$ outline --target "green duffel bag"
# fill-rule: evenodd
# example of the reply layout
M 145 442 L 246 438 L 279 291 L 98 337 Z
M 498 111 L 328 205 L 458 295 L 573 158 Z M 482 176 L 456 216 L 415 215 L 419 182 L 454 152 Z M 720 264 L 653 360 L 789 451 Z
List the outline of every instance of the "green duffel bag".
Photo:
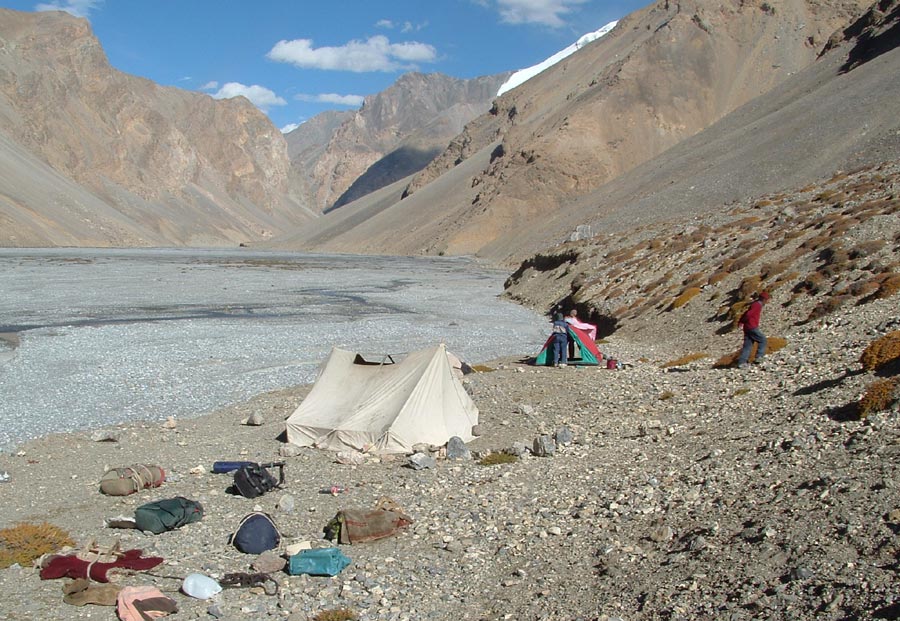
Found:
M 203 506 L 198 502 L 182 497 L 175 497 L 145 504 L 135 509 L 135 523 L 137 528 L 143 531 L 147 531 L 157 534 L 178 528 L 187 524 L 199 521 L 203 514 Z

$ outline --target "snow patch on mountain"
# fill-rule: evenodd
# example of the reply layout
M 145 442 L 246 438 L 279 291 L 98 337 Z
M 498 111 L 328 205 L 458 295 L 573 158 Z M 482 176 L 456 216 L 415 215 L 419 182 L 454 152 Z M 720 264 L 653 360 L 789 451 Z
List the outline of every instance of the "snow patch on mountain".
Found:
M 540 63 L 528 68 L 517 71 L 498 89 L 497 97 L 516 87 L 567 57 L 582 47 L 610 32 L 616 25 L 619 21 L 613 21 L 594 32 L 588 33 L 579 38 L 575 43 L 567 47 Z

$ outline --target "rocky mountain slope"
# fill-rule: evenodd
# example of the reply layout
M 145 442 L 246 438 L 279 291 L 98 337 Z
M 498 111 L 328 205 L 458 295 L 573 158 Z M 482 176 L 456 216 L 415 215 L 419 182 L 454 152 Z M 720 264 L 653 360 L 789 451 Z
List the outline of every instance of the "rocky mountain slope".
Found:
M 847 25 L 861 10 L 860 3 L 787 0 L 761 4 L 736 2 L 714 7 L 704 2 L 657 3 L 622 20 L 612 32 L 498 99 L 490 113 L 470 123 L 443 154 L 408 184 L 401 202 L 358 227 L 329 240 L 327 248 L 341 250 L 447 253 L 476 253 L 493 260 L 522 257 L 553 241 L 546 221 L 572 212 L 576 200 L 620 177 L 685 140 L 810 66 L 835 30 Z M 519 246 L 522 238 L 541 237 L 534 245 Z M 593 204 L 593 210 L 613 207 Z M 328 227 L 327 218 L 316 226 Z
M 263 114 L 243 98 L 219 101 L 204 95 L 163 87 L 112 69 L 87 22 L 62 12 L 23 13 L 0 9 L 0 159 L 4 173 L 0 178 L 0 245 L 75 245 L 220 245 L 267 238 L 307 221 L 312 215 L 290 199 L 289 159 L 283 137 Z
M 309 203 L 318 211 L 326 211 L 340 206 L 423 169 L 463 128 L 466 123 L 488 110 L 499 87 L 508 77 L 509 73 L 464 80 L 438 74 L 406 73 L 385 91 L 368 96 L 359 110 L 321 119 L 317 116 L 288 134 L 288 143 L 315 143 L 317 148 L 303 150 L 292 156 L 292 167 L 295 175 L 304 182 L 310 193 Z M 322 125 L 327 122 L 329 131 L 322 133 Z
M 676 198 L 666 204 L 666 198 L 683 191 L 684 187 L 640 198 L 672 206 L 647 215 L 611 214 L 600 220 L 598 236 L 561 245 L 525 260 L 507 282 L 508 296 L 546 310 L 555 304 L 577 307 L 611 332 L 620 328 L 637 338 L 649 325 L 662 320 L 670 322 L 681 340 L 701 346 L 711 331 L 729 331 L 750 294 L 768 288 L 788 323 L 803 324 L 844 308 L 894 296 L 900 289 L 900 122 L 894 113 L 884 118 L 848 95 L 852 93 L 877 93 L 883 76 L 900 70 L 900 2 L 885 0 L 832 40 L 832 62 L 840 61 L 844 71 L 837 80 L 856 87 L 833 96 L 824 88 L 805 91 L 821 105 L 815 112 L 799 101 L 794 117 L 797 141 L 780 143 L 751 122 L 758 135 L 741 130 L 746 145 L 758 139 L 766 146 L 756 159 L 740 158 L 748 167 L 744 174 L 765 188 L 765 175 L 776 175 L 779 168 L 796 167 L 802 180 L 809 167 L 831 164 L 836 154 L 856 168 L 835 171 L 829 178 L 757 197 L 734 200 L 703 215 Z M 689 176 L 695 192 L 685 196 L 721 195 L 721 185 L 739 184 L 737 169 L 726 175 L 715 165 L 708 175 Z M 861 132 L 862 145 L 851 130 L 803 139 L 827 115 L 832 130 L 853 114 L 860 114 L 868 131 Z M 699 167 L 710 149 L 715 153 L 716 141 L 682 146 L 699 159 L 688 166 Z M 875 99 L 891 111 L 899 95 L 896 79 L 885 100 Z M 748 119 L 773 116 L 780 122 L 779 112 L 746 110 Z M 666 165 L 689 158 L 678 148 Z M 710 130 L 714 136 L 732 136 L 732 132 L 716 126 Z M 851 60 L 867 56 L 868 62 L 859 65 Z M 800 113 L 812 125 L 795 120 Z M 773 93 L 772 100 L 778 102 L 783 94 Z M 844 103 L 835 108 L 827 100 Z M 666 166 L 653 166 L 657 174 Z

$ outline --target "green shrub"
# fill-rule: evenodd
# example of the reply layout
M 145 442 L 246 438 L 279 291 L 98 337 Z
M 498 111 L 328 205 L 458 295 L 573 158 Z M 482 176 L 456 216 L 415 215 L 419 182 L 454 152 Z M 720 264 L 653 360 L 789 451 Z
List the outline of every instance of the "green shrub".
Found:
M 483 466 L 489 466 L 507 464 L 516 462 L 519 459 L 514 455 L 503 452 L 491 452 L 480 459 L 477 463 Z

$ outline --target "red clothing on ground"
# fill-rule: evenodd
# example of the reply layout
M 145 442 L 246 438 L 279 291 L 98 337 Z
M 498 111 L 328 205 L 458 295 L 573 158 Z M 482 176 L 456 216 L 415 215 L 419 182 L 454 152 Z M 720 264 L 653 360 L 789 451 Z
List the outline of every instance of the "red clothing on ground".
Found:
M 761 315 L 763 304 L 760 300 L 755 300 L 742 316 L 740 322 L 745 332 L 751 330 L 758 328 L 760 324 Z

